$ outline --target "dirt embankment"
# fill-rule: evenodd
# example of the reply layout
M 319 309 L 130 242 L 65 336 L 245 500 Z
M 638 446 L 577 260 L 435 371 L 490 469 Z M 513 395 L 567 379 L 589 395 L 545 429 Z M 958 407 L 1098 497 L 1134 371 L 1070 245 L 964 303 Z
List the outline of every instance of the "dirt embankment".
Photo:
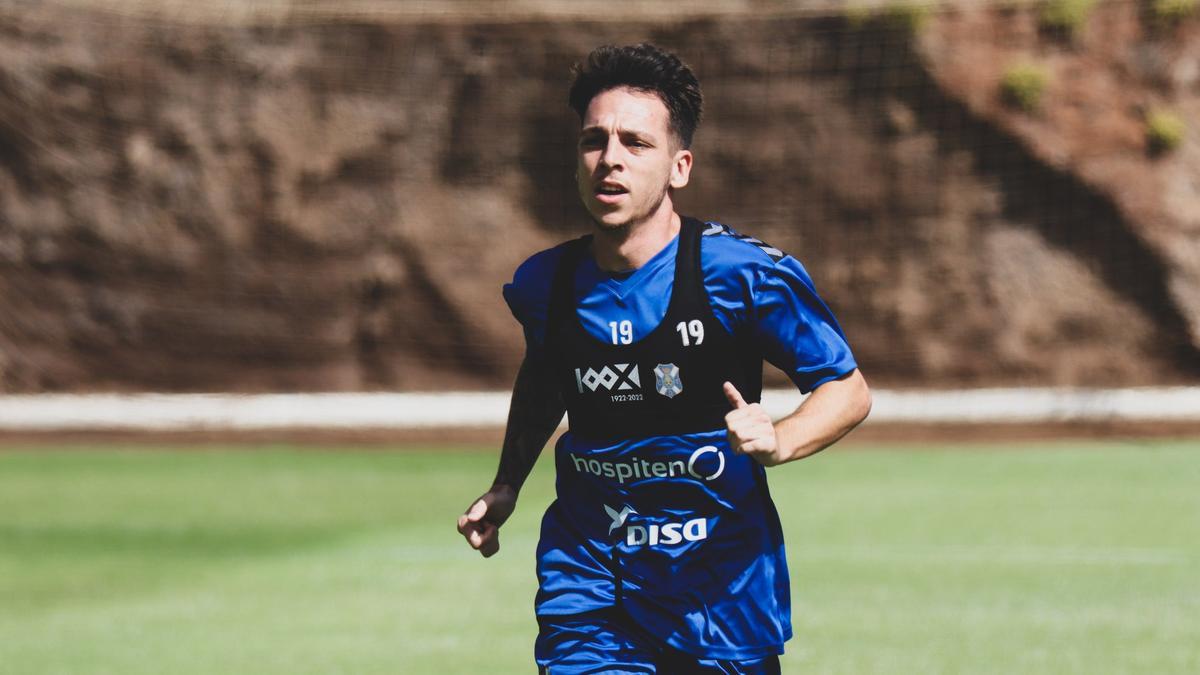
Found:
M 889 385 L 1138 384 L 1196 379 L 1200 341 L 1200 150 L 1194 133 L 1176 153 L 1156 158 L 1146 153 L 1138 112 L 1151 103 L 1173 105 L 1195 120 L 1200 93 L 1189 70 L 1200 44 L 1191 24 L 1169 33 L 1145 29 L 1131 2 L 1102 6 L 1084 37 L 1071 42 L 1037 31 L 1030 11 L 971 10 L 937 15 L 914 35 L 883 20 L 859 24 L 837 16 L 695 18 L 671 22 L 330 20 L 242 25 L 189 24 L 48 6 L 0 11 L 0 390 L 329 390 L 506 386 L 521 355 L 521 336 L 498 291 L 524 256 L 586 228 L 572 188 L 574 118 L 563 102 L 568 65 L 597 43 L 651 40 L 678 50 L 698 69 L 705 90 L 707 117 L 697 138 L 694 183 L 679 196 L 685 212 L 726 222 L 799 256 L 838 315 L 872 381 Z M 1038 115 L 1016 112 L 1000 102 L 996 84 L 1006 61 L 1018 57 L 1047 59 L 1055 74 Z

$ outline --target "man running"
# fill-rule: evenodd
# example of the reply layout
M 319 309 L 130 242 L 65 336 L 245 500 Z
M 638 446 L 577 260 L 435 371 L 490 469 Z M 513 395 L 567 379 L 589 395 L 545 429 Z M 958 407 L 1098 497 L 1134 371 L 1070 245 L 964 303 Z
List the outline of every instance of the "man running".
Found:
M 499 549 L 499 534 L 539 453 L 567 411 L 570 428 L 556 444 L 557 497 L 544 516 L 537 556 L 539 590 L 534 604 L 540 628 L 534 654 L 542 673 L 777 673 L 784 642 L 791 637 L 789 583 L 779 518 L 769 494 L 764 468 L 810 456 L 835 442 L 867 416 L 871 397 L 840 328 L 797 259 L 717 222 L 703 222 L 674 212 L 673 193 L 687 185 L 694 160 L 690 145 L 701 115 L 701 87 L 689 67 L 668 51 L 645 45 L 597 48 L 575 70 L 568 101 L 581 118 L 576 178 L 581 198 L 593 221 L 591 234 L 537 254 L 521 265 L 503 295 L 526 334 L 527 352 L 514 386 L 508 425 L 494 484 L 459 518 L 458 529 L 486 558 Z M 797 410 L 775 422 L 759 406 L 763 359 L 784 371 L 808 397 Z

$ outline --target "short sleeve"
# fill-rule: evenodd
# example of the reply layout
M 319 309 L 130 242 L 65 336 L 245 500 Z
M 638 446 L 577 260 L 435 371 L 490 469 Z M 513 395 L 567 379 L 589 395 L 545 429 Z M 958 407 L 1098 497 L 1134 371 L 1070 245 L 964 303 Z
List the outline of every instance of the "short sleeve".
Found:
M 752 297 L 753 309 L 746 318 L 752 322 L 753 335 L 766 360 L 787 374 L 801 391 L 806 393 L 828 381 L 839 378 L 853 371 L 857 366 L 845 336 L 829 308 L 819 297 L 808 273 L 798 260 L 787 255 L 756 265 Z
M 787 374 L 800 390 L 807 393 L 821 384 L 849 373 L 857 367 L 846 338 L 832 313 L 818 295 L 808 273 L 798 260 L 756 238 L 740 234 L 723 224 L 711 222 L 707 224 L 702 252 L 702 262 L 706 287 L 714 313 L 728 331 L 750 334 L 755 346 L 767 361 Z
M 504 299 L 513 315 L 522 326 L 524 331 L 528 349 L 537 349 L 544 345 L 551 285 L 561 253 L 561 246 L 534 254 L 517 268 L 512 282 L 504 285 L 502 291 Z

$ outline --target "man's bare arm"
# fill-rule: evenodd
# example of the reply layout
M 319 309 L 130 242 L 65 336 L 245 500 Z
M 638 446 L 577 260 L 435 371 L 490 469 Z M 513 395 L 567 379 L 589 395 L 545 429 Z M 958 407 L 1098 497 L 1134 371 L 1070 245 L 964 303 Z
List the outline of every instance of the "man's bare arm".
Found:
M 548 362 L 544 356 L 536 356 L 527 353 L 515 380 L 505 436 L 494 485 L 507 485 L 518 493 L 542 450 L 561 422 L 565 409 L 561 394 L 553 381 Z
M 759 404 L 748 404 L 732 384 L 725 383 L 725 393 L 734 409 L 725 417 L 731 447 L 738 452 L 748 454 L 767 467 L 810 456 L 831 445 L 864 420 L 871 408 L 871 396 L 863 375 L 856 369 L 842 377 L 825 383 L 815 389 L 794 412 L 774 423 Z
M 527 352 L 514 384 L 506 432 L 501 451 L 499 466 L 492 487 L 477 499 L 458 520 L 458 530 L 473 548 L 479 550 L 484 557 L 489 557 L 499 550 L 499 529 L 514 510 L 519 492 L 543 448 L 556 429 L 565 411 L 565 405 L 554 383 L 547 359 Z
M 816 388 L 794 412 L 775 423 L 780 445 L 780 462 L 786 462 L 810 456 L 835 443 L 865 419 L 870 412 L 872 401 L 868 386 L 860 371 L 856 369 L 850 373 L 838 379 L 827 382 Z

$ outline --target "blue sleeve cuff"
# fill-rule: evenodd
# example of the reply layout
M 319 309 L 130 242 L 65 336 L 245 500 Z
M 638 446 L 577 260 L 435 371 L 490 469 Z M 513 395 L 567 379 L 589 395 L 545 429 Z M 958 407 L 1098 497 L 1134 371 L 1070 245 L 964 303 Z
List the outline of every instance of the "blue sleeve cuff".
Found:
M 792 381 L 802 393 L 808 394 L 825 383 L 842 378 L 854 371 L 858 366 L 853 358 L 847 358 L 835 364 L 817 370 L 805 372 L 792 372 L 788 374 Z

